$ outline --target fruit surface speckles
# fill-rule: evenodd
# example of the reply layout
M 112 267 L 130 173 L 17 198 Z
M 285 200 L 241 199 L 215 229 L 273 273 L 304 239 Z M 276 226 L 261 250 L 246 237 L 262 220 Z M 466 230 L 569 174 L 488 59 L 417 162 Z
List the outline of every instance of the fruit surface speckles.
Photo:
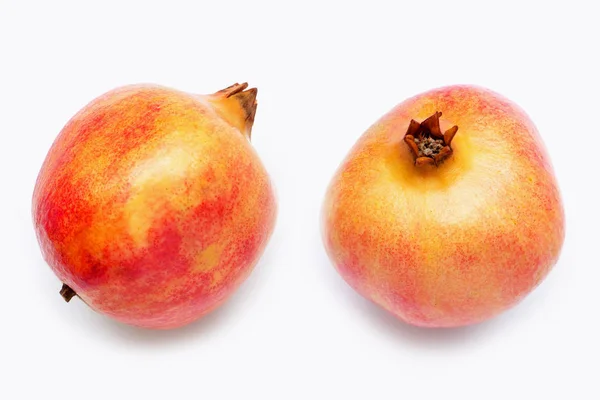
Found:
M 126 323 L 153 328 L 170 328 L 186 324 L 200 317 L 221 304 L 247 276 L 265 248 L 274 226 L 276 205 L 269 177 L 248 139 L 251 125 L 244 125 L 244 108 L 239 105 L 237 95 L 254 101 L 255 91 L 248 95 L 244 85 L 232 86 L 237 91 L 206 96 L 192 95 L 159 86 L 138 85 L 116 89 L 94 100 L 69 121 L 53 145 L 40 172 L 34 193 L 33 208 L 35 226 L 44 256 L 59 278 L 74 290 L 80 298 L 93 308 Z
M 323 207 L 323 235 L 328 254 L 344 279 L 360 293 L 407 322 L 420 326 L 445 327 L 471 324 L 485 320 L 516 304 L 543 279 L 557 260 L 564 238 L 564 216 L 560 195 L 548 155 L 534 125 L 522 110 L 501 96 L 485 89 L 468 86 L 453 86 L 434 90 L 406 100 L 374 124 L 359 140 L 338 170 L 329 187 Z M 452 141 L 453 154 L 439 166 L 430 165 L 416 166 L 413 153 L 403 140 L 411 119 L 422 121 L 439 111 L 443 112 L 440 122 L 442 133 L 456 124 L 458 131 Z

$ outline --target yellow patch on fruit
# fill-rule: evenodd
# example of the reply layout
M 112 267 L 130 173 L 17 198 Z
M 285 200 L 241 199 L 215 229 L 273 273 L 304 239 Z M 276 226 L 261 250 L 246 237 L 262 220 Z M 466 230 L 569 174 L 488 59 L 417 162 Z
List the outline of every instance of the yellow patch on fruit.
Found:
M 193 265 L 192 271 L 198 273 L 206 273 L 218 266 L 222 254 L 225 246 L 222 244 L 213 243 L 206 247 L 203 251 L 199 253 L 194 262 L 194 267 Z
M 130 175 L 130 196 L 124 208 L 129 233 L 138 247 L 147 245 L 148 231 L 154 221 L 162 216 L 167 209 L 182 211 L 198 204 L 202 200 L 201 192 L 206 185 L 202 179 L 195 179 L 186 186 L 186 180 L 201 173 L 191 173 L 191 171 L 200 171 L 202 162 L 195 154 L 201 154 L 199 149 L 190 148 L 186 142 L 184 135 L 177 133 L 154 145 L 163 148 L 152 158 L 145 159 L 137 164 Z M 189 190 L 186 194 L 182 195 L 184 190 Z

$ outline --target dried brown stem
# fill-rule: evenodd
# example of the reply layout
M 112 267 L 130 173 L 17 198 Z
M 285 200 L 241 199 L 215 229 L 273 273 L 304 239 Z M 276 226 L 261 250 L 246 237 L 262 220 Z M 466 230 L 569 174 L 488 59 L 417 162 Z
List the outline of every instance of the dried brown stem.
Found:
M 75 291 L 67 285 L 65 284 L 63 284 L 61 289 L 60 292 L 61 295 L 66 302 L 69 302 L 73 297 L 77 295 Z

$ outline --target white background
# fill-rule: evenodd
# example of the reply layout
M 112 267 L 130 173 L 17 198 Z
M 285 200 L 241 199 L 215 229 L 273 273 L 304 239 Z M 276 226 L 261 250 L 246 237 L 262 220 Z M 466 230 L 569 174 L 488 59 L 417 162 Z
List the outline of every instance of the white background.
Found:
M 596 1 L 443 2 L 405 1 L 382 5 L 375 2 L 299 2 L 293 5 L 282 2 L 128 2 L 0 1 L 0 229 L 1 263 L 0 398 L 77 399 L 529 399 L 533 398 L 598 399 L 600 272 L 598 246 L 600 219 L 599 173 L 599 27 Z M 191 92 L 211 93 L 240 80 L 259 88 L 259 105 L 252 141 L 274 180 L 279 200 L 278 225 L 267 251 L 251 277 L 225 306 L 199 322 L 174 332 L 146 331 L 121 325 L 91 311 L 77 299 L 67 305 L 58 294 L 60 283 L 42 260 L 32 229 L 30 207 L 33 184 L 48 148 L 66 121 L 91 99 L 116 86 L 140 82 L 154 82 Z M 486 324 L 454 330 L 425 330 L 407 326 L 376 308 L 349 289 L 331 266 L 322 247 L 319 230 L 319 209 L 328 180 L 349 149 L 369 125 L 403 99 L 434 87 L 458 83 L 480 84 L 502 93 L 522 106 L 536 123 L 551 154 L 564 198 L 568 220 L 567 237 L 559 263 L 544 283 L 519 306 Z

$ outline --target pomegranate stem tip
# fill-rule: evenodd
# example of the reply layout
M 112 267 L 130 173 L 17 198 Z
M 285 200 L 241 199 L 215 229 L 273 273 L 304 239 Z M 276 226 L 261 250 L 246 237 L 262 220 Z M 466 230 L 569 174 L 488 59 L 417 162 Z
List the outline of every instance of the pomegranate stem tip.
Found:
M 439 118 L 443 114 L 438 111 L 431 116 L 420 123 L 416 122 L 415 120 L 411 120 L 404 139 L 414 157 L 416 166 L 429 165 L 439 166 L 443 161 L 452 155 L 451 142 L 458 130 L 458 126 L 454 126 L 443 133 L 441 132 Z
M 77 294 L 72 288 L 65 284 L 63 284 L 61 290 L 60 289 L 60 294 L 66 302 L 69 302 L 73 297 L 77 295 Z

